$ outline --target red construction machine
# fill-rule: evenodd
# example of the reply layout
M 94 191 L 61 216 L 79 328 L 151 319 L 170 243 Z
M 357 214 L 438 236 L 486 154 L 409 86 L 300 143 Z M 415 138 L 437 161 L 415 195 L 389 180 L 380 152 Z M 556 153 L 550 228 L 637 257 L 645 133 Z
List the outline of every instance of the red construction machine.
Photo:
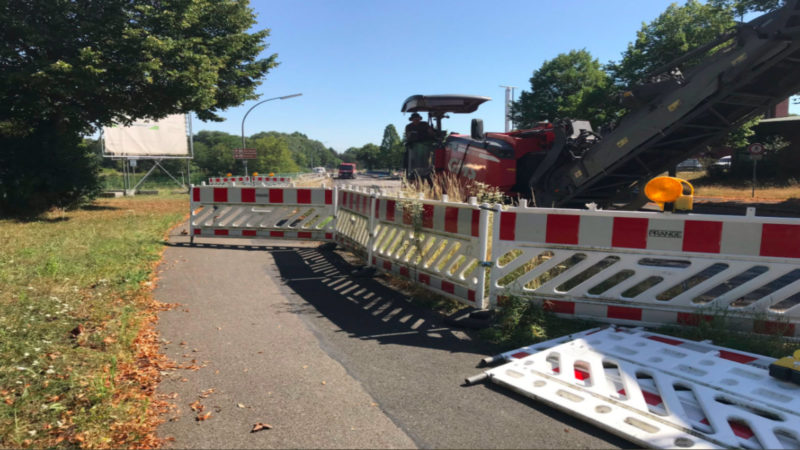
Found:
M 594 132 L 588 121 L 568 120 L 536 124 L 533 128 L 502 133 L 484 133 L 481 120 L 473 118 L 471 134 L 442 136 L 441 122 L 449 113 L 471 113 L 490 98 L 464 95 L 413 95 L 402 104 L 401 112 L 427 112 L 429 122 L 441 135 L 434 156 L 434 167 L 437 172 L 450 172 L 469 179 L 500 187 L 508 195 L 534 199 L 538 206 L 582 207 L 590 201 L 604 207 L 637 208 L 647 202 L 641 192 L 647 180 L 674 167 L 680 162 L 701 152 L 707 146 L 718 142 L 731 130 L 800 90 L 800 0 L 787 0 L 782 8 L 761 16 L 656 70 L 646 83 L 632 88 L 622 96 L 628 112 L 613 130 L 602 134 Z M 709 50 L 718 46 L 724 47 L 710 56 L 703 57 Z M 690 68 L 681 68 L 689 61 L 695 62 Z

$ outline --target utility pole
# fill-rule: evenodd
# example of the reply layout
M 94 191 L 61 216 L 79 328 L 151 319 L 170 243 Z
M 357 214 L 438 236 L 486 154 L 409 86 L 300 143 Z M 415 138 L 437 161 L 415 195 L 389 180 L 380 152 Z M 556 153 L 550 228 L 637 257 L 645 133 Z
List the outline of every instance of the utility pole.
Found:
M 513 123 L 510 117 L 511 109 L 511 104 L 513 100 L 514 96 L 514 90 L 517 86 L 508 86 L 500 85 L 499 87 L 505 88 L 505 115 L 504 119 L 505 127 L 505 132 L 509 132 L 513 127 Z

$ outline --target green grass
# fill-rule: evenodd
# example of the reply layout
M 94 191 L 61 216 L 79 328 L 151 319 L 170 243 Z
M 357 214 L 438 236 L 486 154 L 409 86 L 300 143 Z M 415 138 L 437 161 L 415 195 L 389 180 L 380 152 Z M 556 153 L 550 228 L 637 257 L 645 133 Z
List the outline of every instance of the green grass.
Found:
M 134 342 L 146 324 L 153 306 L 149 299 L 150 276 L 163 248 L 163 233 L 186 215 L 186 196 L 147 197 L 100 200 L 88 208 L 73 211 L 54 211 L 38 220 L 23 222 L 0 219 L 0 447 L 121 447 L 143 442 L 148 431 L 146 411 L 150 398 L 142 393 L 141 381 L 130 376 L 141 350 Z

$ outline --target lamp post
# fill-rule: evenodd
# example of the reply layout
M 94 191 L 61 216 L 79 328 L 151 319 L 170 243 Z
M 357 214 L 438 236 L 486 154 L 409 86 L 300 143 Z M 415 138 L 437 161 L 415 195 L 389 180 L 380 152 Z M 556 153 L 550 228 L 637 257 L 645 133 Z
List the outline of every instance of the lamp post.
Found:
M 253 109 L 261 104 L 274 100 L 284 100 L 289 98 L 301 96 L 302 93 L 293 94 L 284 96 L 276 97 L 264 100 L 254 105 L 247 111 L 242 120 L 241 128 L 242 146 L 243 149 L 246 148 L 244 126 L 245 120 L 249 114 Z M 243 159 L 244 167 L 244 175 L 248 177 L 247 164 L 247 159 Z

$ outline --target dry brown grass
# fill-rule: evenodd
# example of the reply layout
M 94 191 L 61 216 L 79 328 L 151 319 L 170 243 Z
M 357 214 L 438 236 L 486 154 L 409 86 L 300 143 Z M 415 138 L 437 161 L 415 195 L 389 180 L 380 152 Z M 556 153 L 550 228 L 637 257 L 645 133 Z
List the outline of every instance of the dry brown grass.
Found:
M 771 186 L 766 183 L 757 183 L 754 192 L 750 181 L 745 181 L 738 185 L 729 185 L 716 183 L 712 184 L 706 184 L 705 179 L 705 172 L 700 171 L 698 172 L 678 172 L 677 176 L 686 180 L 693 184 L 695 191 L 695 197 L 708 197 L 726 200 L 755 201 L 779 201 L 794 198 L 800 198 L 800 185 L 786 186 Z
M 479 203 L 498 203 L 503 201 L 503 194 L 499 188 L 471 180 L 461 178 L 454 174 L 446 172 L 444 173 L 434 173 L 430 182 L 404 179 L 402 191 L 405 196 L 412 198 L 418 198 L 420 193 L 424 194 L 424 199 L 441 200 L 446 194 L 449 201 L 460 202 L 468 202 L 470 197 L 476 197 Z

